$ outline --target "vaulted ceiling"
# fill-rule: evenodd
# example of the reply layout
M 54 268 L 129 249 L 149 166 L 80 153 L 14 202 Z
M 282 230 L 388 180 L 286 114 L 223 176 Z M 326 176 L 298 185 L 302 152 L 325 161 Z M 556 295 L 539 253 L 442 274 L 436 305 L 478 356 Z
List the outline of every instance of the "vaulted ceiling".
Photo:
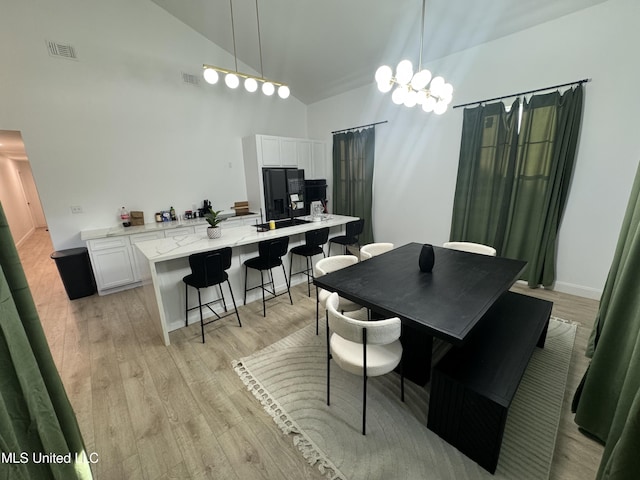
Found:
M 375 71 L 382 64 L 396 65 L 400 59 L 409 58 L 417 64 L 419 56 L 422 2 L 417 0 L 258 0 L 258 6 L 264 77 L 289 84 L 293 95 L 306 105 L 372 82 Z M 423 63 L 484 43 L 606 1 L 602 0 L 427 0 L 423 53 Z M 151 0 L 156 4 L 233 55 L 230 0 Z M 232 0 L 237 59 L 261 73 L 256 14 L 256 0 Z M 203 58 L 202 63 L 216 64 L 214 59 Z M 216 65 L 233 69 L 235 65 Z
M 304 103 L 309 104 L 373 82 L 375 70 L 382 64 L 396 65 L 399 60 L 408 58 L 417 63 L 419 57 L 422 1 L 417 0 L 258 0 L 260 35 L 264 76 L 288 84 L 293 95 Z M 602 0 L 426 0 L 426 19 L 423 49 L 423 64 L 485 42 L 505 36 L 606 1 Z M 151 0 L 176 18 L 233 55 L 230 0 Z M 261 73 L 257 28 L 256 0 L 231 0 L 233 4 L 233 22 L 238 60 Z M 0 132 L 0 155 L 19 160 L 27 159 L 19 132 Z M 203 58 L 202 63 L 215 63 L 215 59 Z M 217 66 L 233 69 L 234 64 Z M 201 64 L 193 66 L 199 72 Z M 447 78 L 446 72 L 438 72 Z

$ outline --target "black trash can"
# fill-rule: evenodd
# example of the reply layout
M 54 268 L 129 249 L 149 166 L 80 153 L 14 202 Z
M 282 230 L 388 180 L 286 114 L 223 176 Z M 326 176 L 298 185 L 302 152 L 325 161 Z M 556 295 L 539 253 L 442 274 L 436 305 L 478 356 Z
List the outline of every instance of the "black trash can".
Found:
M 55 260 L 58 270 L 68 296 L 71 300 L 92 295 L 96 292 L 96 284 L 87 248 L 82 247 L 65 250 L 56 251 L 51 254 L 51 258 Z

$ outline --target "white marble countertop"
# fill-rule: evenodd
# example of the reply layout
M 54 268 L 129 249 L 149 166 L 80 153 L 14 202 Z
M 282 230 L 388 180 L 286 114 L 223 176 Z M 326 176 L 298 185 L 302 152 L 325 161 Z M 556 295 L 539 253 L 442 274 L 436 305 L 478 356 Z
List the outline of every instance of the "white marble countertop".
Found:
M 357 217 L 337 215 L 326 215 L 322 221 L 309 223 L 262 232 L 258 231 L 256 227 L 247 225 L 226 229 L 222 226 L 222 237 L 218 239 L 209 239 L 205 233 L 188 235 L 180 235 L 162 239 L 145 241 L 136 243 L 136 246 L 151 263 L 160 262 L 185 257 L 192 254 L 229 246 L 233 247 L 255 243 L 271 238 L 300 234 L 310 230 L 326 227 L 331 227 L 343 225 L 351 221 L 357 220 Z M 310 217 L 300 217 L 308 220 Z
M 117 236 L 130 235 L 134 234 L 160 230 L 169 230 L 184 227 L 203 225 L 207 223 L 204 218 L 197 218 L 195 219 L 179 220 L 167 222 L 163 222 L 147 223 L 143 225 L 126 227 L 119 225 L 115 226 L 81 231 L 81 240 L 85 241 L 88 240 Z M 255 213 L 251 213 L 246 215 L 238 216 L 232 210 L 221 224 L 224 227 L 225 220 L 239 218 L 247 219 L 250 218 L 255 218 L 259 219 L 259 214 Z

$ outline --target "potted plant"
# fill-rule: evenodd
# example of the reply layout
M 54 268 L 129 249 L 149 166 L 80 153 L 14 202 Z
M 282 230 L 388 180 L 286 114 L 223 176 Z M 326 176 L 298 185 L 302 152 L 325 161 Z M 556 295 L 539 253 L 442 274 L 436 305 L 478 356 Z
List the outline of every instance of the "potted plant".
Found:
M 222 220 L 219 215 L 222 211 L 215 211 L 209 206 L 209 212 L 205 213 L 204 217 L 209 224 L 207 231 L 208 238 L 213 239 L 220 238 L 222 233 L 221 228 L 219 224 Z

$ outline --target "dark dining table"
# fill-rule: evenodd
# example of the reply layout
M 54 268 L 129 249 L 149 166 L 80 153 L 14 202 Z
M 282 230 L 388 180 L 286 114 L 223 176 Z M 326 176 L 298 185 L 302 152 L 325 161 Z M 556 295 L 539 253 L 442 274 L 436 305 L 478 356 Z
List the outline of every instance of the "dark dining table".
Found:
M 403 325 L 402 341 L 404 349 L 405 376 L 416 383 L 425 384 L 430 378 L 433 338 L 439 338 L 454 345 L 462 344 L 487 312 L 516 281 L 526 265 L 524 261 L 465 252 L 434 246 L 435 263 L 431 272 L 421 272 L 418 263 L 422 243 L 409 243 L 385 253 L 340 270 L 315 278 L 314 283 L 319 287 L 338 294 L 369 309 L 378 317 L 399 317 Z

